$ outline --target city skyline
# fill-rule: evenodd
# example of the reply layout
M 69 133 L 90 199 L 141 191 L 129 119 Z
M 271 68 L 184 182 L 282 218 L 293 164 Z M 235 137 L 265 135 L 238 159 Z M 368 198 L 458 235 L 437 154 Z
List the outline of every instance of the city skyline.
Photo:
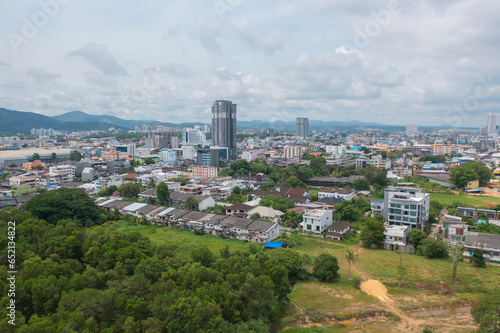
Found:
M 494 1 L 466 1 L 437 3 L 429 1 L 390 1 L 386 3 L 375 1 L 356 2 L 294 1 L 285 3 L 243 2 L 223 2 L 225 6 L 199 1 L 162 3 L 147 1 L 138 6 L 126 2 L 111 1 L 97 5 L 85 3 L 54 0 L 29 3 L 12 2 L 4 4 L 4 11 L 10 13 L 0 25 L 0 107 L 55 115 L 74 110 L 82 110 L 91 114 L 104 114 L 136 119 L 144 116 L 162 121 L 182 122 L 185 118 L 206 121 L 210 118 L 210 102 L 220 97 L 237 102 L 240 106 L 239 120 L 264 119 L 278 121 L 303 116 L 320 120 L 387 122 L 398 125 L 484 126 L 484 116 L 500 111 L 500 92 L 498 85 L 500 69 L 497 16 L 500 4 Z

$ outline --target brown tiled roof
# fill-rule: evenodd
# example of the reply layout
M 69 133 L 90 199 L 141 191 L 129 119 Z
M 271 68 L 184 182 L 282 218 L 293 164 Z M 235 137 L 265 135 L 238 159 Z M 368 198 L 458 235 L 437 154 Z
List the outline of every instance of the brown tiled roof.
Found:
M 308 191 L 304 189 L 289 188 L 287 192 L 285 193 L 288 195 L 298 195 L 302 196 Z
M 355 190 L 350 189 L 343 188 L 339 189 L 338 193 L 341 194 L 349 194 L 353 192 Z
M 240 204 L 236 204 L 225 208 L 227 209 L 225 210 L 239 210 L 248 211 L 254 208 L 254 207 L 241 203 Z

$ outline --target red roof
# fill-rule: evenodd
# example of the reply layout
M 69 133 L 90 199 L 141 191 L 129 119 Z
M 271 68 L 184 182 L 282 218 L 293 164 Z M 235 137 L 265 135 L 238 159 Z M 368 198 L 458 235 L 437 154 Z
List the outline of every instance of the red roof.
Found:
M 319 191 L 320 192 L 331 193 L 335 192 L 335 189 L 330 187 L 328 187 L 324 189 Z
M 289 188 L 287 192 L 285 193 L 288 195 L 296 195 L 303 196 L 307 191 L 305 189 L 301 189 Z
M 343 189 L 339 189 L 338 193 L 341 194 L 349 194 L 353 192 L 353 190 L 352 189 L 348 189 L 342 188 Z
M 136 173 L 130 173 L 126 175 L 124 179 L 127 180 L 132 180 L 136 179 L 137 175 Z

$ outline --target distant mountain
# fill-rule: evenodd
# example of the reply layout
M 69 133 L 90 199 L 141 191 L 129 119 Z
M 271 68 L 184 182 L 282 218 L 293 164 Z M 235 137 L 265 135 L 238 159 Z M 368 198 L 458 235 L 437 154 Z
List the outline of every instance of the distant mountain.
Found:
M 58 130 L 76 131 L 77 130 L 104 130 L 112 126 L 119 129 L 124 128 L 110 123 L 91 121 L 77 122 L 79 121 L 64 121 L 36 113 L 30 112 L 24 112 L 11 110 L 0 108 L 0 132 L 13 134 L 18 133 L 29 133 L 32 128 L 52 128 Z
M 142 121 L 138 120 L 127 120 L 119 118 L 114 116 L 102 115 L 93 115 L 80 111 L 73 111 L 58 115 L 53 117 L 53 118 L 64 121 L 79 122 L 92 122 L 112 124 L 116 126 L 120 126 L 129 129 L 133 129 L 137 126 L 141 126 L 144 124 L 153 124 L 157 121 L 151 120 L 146 120 Z

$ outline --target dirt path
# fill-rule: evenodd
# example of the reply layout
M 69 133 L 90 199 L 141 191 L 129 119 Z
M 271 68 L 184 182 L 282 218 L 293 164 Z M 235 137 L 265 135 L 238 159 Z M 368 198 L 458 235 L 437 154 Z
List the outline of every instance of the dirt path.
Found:
M 409 316 L 400 309 L 398 302 L 391 298 L 384 284 L 378 280 L 370 279 L 368 274 L 357 265 L 355 264 L 350 268 L 365 281 L 361 283 L 360 288 L 367 294 L 377 298 L 386 306 L 386 310 L 389 311 L 400 318 L 401 322 L 393 328 L 393 332 L 417 332 L 428 326 L 435 326 L 438 322 L 452 332 L 458 328 L 464 328 L 477 329 L 477 326 L 473 325 L 457 325 L 453 318 L 442 318 L 438 319 L 434 318 L 413 318 Z M 465 314 L 465 316 L 471 317 L 470 313 Z M 363 249 L 360 249 L 360 254 Z

